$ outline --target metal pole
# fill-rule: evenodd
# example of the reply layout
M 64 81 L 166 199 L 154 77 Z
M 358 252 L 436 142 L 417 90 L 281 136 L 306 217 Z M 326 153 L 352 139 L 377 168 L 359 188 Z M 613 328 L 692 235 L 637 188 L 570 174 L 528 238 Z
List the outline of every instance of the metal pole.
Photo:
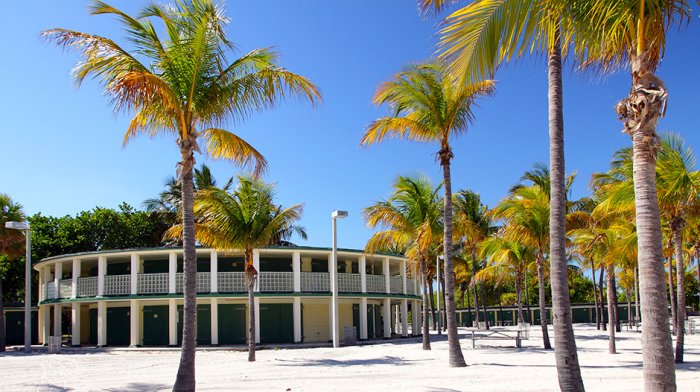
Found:
M 31 244 L 30 229 L 29 226 L 26 230 L 26 249 L 25 272 L 25 288 L 24 333 L 24 352 L 28 353 L 31 352 Z
M 440 301 L 441 296 L 440 291 L 440 265 L 439 260 L 440 262 L 440 256 L 438 255 L 436 259 L 437 279 L 437 314 L 438 318 L 437 323 L 438 329 L 438 333 L 441 334 L 442 330 L 441 326 L 442 322 L 441 310 Z
M 331 275 L 332 293 L 332 326 L 333 334 L 332 339 L 334 348 L 339 348 L 339 326 L 338 303 L 337 261 L 337 244 L 336 221 L 336 217 L 332 217 L 332 267 Z

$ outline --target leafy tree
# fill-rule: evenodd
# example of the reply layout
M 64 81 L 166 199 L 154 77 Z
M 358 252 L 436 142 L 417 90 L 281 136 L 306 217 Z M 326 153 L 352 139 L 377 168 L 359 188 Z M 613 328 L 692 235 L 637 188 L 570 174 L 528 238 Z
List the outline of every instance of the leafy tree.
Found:
M 12 229 L 5 228 L 5 223 L 12 221 L 20 222 L 25 220 L 25 217 L 22 205 L 13 201 L 8 194 L 0 193 L 0 258 L 5 260 L 0 260 L 0 267 L 4 267 L 8 262 L 17 258 L 24 250 L 25 239 L 21 231 Z M 2 268 L 0 278 L 0 352 L 4 352 L 6 340 L 4 313 L 3 282 L 8 276 L 5 268 Z M 24 272 L 15 276 L 24 276 Z

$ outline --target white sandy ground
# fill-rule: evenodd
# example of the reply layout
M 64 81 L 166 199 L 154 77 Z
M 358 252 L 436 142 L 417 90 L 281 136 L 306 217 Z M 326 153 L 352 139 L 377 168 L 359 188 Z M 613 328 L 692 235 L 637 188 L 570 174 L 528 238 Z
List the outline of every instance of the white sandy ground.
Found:
M 481 341 L 474 350 L 465 330 L 461 342 L 468 368 L 450 368 L 447 364 L 447 345 L 444 337 L 433 336 L 432 351 L 422 351 L 419 339 L 404 339 L 368 346 L 277 349 L 258 350 L 256 363 L 248 363 L 246 352 L 227 350 L 201 350 L 196 353 L 197 390 L 286 391 L 487 391 L 558 391 L 554 352 L 541 350 L 541 328 L 533 326 L 530 340 L 523 342 L 522 349 L 515 349 L 513 341 Z M 59 354 L 36 353 L 29 355 L 18 353 L 7 353 L 0 356 L 0 391 L 153 391 L 171 389 L 179 359 L 178 350 L 107 350 L 83 349 Z M 575 330 L 583 380 L 588 391 L 642 391 L 642 376 L 640 342 L 641 333 L 622 331 L 617 338 L 618 355 L 607 354 L 607 332 L 595 330 L 595 326 L 576 324 Z M 685 363 L 677 366 L 676 374 L 679 391 L 700 391 L 700 335 L 686 336 Z

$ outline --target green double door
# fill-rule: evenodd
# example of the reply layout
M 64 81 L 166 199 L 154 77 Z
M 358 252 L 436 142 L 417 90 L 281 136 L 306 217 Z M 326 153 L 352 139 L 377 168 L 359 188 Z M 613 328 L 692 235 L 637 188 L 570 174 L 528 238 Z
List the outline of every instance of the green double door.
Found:
M 207 304 L 197 304 L 197 345 L 211 345 L 211 305 Z M 183 329 L 184 313 L 184 309 L 183 305 L 178 305 L 177 309 L 178 311 L 177 327 L 178 341 L 178 345 L 182 344 Z
M 246 305 L 242 304 L 218 304 L 218 325 L 219 345 L 226 345 L 245 344 L 247 335 L 246 332 Z
M 161 305 L 157 306 L 143 306 L 143 346 L 167 346 L 169 342 L 169 334 L 168 321 L 169 305 Z
M 383 319 L 381 311 L 381 305 L 369 304 L 367 306 L 367 323 L 368 339 L 379 339 L 383 338 Z
M 293 304 L 260 304 L 260 343 L 293 343 Z
M 130 343 L 131 325 L 130 320 L 130 307 L 109 307 L 106 309 L 107 325 L 107 346 L 128 346 Z M 88 310 L 88 343 L 92 345 L 97 345 L 98 323 L 98 312 L 96 308 L 92 308 Z

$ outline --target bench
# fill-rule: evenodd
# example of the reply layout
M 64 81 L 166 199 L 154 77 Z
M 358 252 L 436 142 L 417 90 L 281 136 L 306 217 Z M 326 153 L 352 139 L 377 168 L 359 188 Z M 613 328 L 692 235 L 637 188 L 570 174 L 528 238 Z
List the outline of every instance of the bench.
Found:
M 62 337 L 60 336 L 49 336 L 48 341 L 48 349 L 49 353 L 59 353 L 61 352 L 62 342 Z
M 522 340 L 529 340 L 530 323 L 524 323 L 522 324 L 518 324 L 516 329 L 492 327 L 492 329 L 482 332 L 480 331 L 478 335 L 475 330 L 471 330 L 472 343 L 472 347 L 475 348 L 476 340 L 515 340 L 516 344 L 516 347 L 521 348 L 521 344 Z

